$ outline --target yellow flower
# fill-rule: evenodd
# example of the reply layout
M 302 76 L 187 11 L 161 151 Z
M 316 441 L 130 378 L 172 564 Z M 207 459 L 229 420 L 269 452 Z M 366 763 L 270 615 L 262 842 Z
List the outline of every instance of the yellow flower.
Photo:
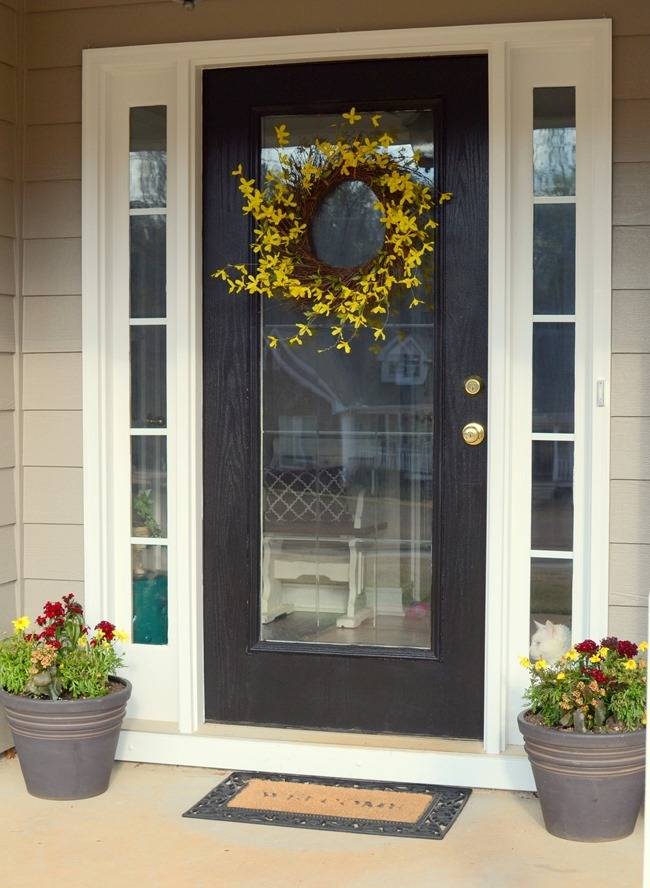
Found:
M 243 167 L 241 163 L 231 172 L 231 175 L 239 177 L 242 176 L 243 172 Z
M 520 665 L 524 668 L 528 668 L 531 666 L 531 662 L 529 658 L 527 657 L 520 657 L 519 661 Z
M 382 115 L 380 114 L 375 114 L 371 116 L 371 120 L 372 124 L 374 127 L 378 127 L 380 123 Z
M 347 120 L 350 125 L 352 125 L 363 118 L 361 115 L 357 113 L 356 109 L 353 105 L 349 112 L 342 114 L 342 117 Z
M 287 127 L 284 123 L 274 127 L 278 144 L 281 146 L 285 146 L 289 144 L 290 135 L 289 131 Z
M 537 672 L 539 672 L 546 668 L 547 668 L 548 664 L 546 660 L 542 659 L 538 659 L 535 663 L 534 667 Z
M 127 642 L 129 639 L 128 633 L 123 630 L 117 629 L 114 632 L 114 636 L 118 641 L 123 642 Z
M 12 624 L 14 628 L 15 634 L 19 634 L 25 631 L 29 627 L 30 623 L 30 618 L 26 616 L 21 617 L 13 620 Z
M 626 670 L 633 671 L 637 669 L 637 665 L 636 661 L 632 659 L 629 659 L 625 662 L 624 667 Z
M 277 347 L 279 341 L 277 337 L 272 335 L 270 335 L 266 338 L 268 339 L 269 347 L 273 349 Z
M 561 681 L 565 679 L 566 678 L 566 674 L 563 672 L 559 672 L 556 677 L 556 681 Z
M 647 724 L 647 712 L 646 712 L 643 717 L 642 720 L 642 724 L 645 725 Z
M 96 629 L 94 634 L 94 638 L 98 641 L 101 641 L 104 637 L 104 633 L 102 629 Z
M 609 652 L 609 648 L 605 646 L 604 646 L 599 649 L 598 654 L 598 655 L 601 659 L 605 659 L 607 656 Z
M 602 658 L 598 655 L 591 655 L 593 656 L 589 657 L 589 662 L 593 664 L 595 664 L 600 663 Z
M 345 340 L 340 340 L 342 341 L 338 342 L 336 348 L 339 350 L 343 350 L 348 355 L 351 351 L 351 347 L 349 343 Z
M 381 137 L 378 140 L 379 144 L 381 144 L 383 148 L 388 148 L 392 143 L 393 145 L 394 139 L 387 133 L 383 133 Z
M 639 643 L 638 647 L 639 651 L 643 652 L 647 650 L 648 648 L 648 643 L 647 641 L 643 641 Z
M 88 642 L 87 636 L 84 634 L 79 637 L 79 638 L 77 642 L 77 645 L 82 648 L 86 646 Z
M 448 201 L 452 199 L 453 195 L 452 193 L 447 192 L 440 194 L 439 200 L 439 204 L 442 204 L 446 201 Z
M 572 661 L 574 661 L 578 660 L 579 656 L 579 655 L 574 649 L 570 649 L 564 656 L 564 659 Z

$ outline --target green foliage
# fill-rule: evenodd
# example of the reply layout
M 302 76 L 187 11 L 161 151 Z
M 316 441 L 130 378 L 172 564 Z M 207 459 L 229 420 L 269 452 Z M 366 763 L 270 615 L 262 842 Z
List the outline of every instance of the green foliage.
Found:
M 94 647 L 78 648 L 63 657 L 59 665 L 59 674 L 63 690 L 72 698 L 82 698 L 101 697 L 108 693 L 109 685 L 108 678 L 122 665 L 122 661 L 111 644 L 106 642 Z
M 33 644 L 26 640 L 21 633 L 0 642 L 0 686 L 10 693 L 17 694 L 22 694 L 30 678 L 31 656 Z
M 580 733 L 593 732 L 633 731 L 641 729 L 646 723 L 647 664 L 644 658 L 648 645 L 644 642 L 639 645 L 611 637 L 602 640 L 600 644 L 588 639 L 576 645 L 553 665 L 541 660 L 532 663 L 526 658 L 522 658 L 522 664 L 530 672 L 530 685 L 524 694 L 532 713 L 546 726 L 573 730 Z
M 162 536 L 162 531 L 155 517 L 153 509 L 152 493 L 151 489 L 146 489 L 141 491 L 133 497 L 132 506 L 136 525 L 147 527 L 150 537 L 158 538 Z

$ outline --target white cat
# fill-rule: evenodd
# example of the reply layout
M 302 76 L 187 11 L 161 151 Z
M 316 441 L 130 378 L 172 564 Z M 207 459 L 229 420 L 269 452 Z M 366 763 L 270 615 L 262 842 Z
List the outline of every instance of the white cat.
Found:
M 569 628 L 562 624 L 554 624 L 548 619 L 545 624 L 535 621 L 536 631 L 532 637 L 529 656 L 531 660 L 543 659 L 550 663 L 554 663 L 571 648 L 571 633 Z

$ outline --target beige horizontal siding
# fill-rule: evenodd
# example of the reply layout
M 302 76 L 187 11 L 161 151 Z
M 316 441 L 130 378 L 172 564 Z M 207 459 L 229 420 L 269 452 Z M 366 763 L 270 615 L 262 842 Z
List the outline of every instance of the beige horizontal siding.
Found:
M 15 155 L 16 151 L 15 140 L 16 142 L 15 124 L 0 119 L 0 177 L 11 179 L 15 178 L 16 171 L 15 167 L 16 159 Z
M 83 580 L 83 528 L 78 525 L 52 524 L 25 524 L 23 531 L 23 570 L 25 579 Z
M 76 123 L 63 123 L 47 125 L 29 126 L 26 131 L 24 177 L 26 181 L 53 180 L 70 180 L 79 179 L 81 175 L 81 125 Z
M 24 187 L 23 222 L 23 234 L 25 238 L 81 238 L 81 181 L 50 181 L 48 182 L 27 182 Z M 42 206 L 48 206 L 48 211 L 45 215 L 42 211 Z
M 0 411 L 0 468 L 8 468 L 16 466 L 15 437 L 14 411 Z
M 7 352 L 11 353 L 15 351 L 14 305 L 16 299 L 12 296 L 8 296 L 0 295 L 0 352 Z
M 631 100 L 619 100 L 614 102 L 613 111 L 613 161 L 618 162 L 643 162 L 650 161 L 650 97 L 645 99 Z
M 610 512 L 611 516 L 610 535 L 611 543 L 629 543 L 639 545 L 650 545 L 650 481 L 642 480 L 613 480 L 611 484 L 611 505 Z
M 0 63 L 0 119 L 5 121 L 16 122 L 16 72 L 14 68 Z
M 629 352 L 650 353 L 650 289 L 648 290 L 632 290 L 614 291 L 613 295 L 612 316 L 612 352 Z
M 612 416 L 650 416 L 650 354 L 613 354 L 612 359 Z
M 613 417 L 611 427 L 611 478 L 617 480 L 621 479 L 636 480 L 650 480 L 650 448 L 647 443 L 650 439 L 650 417 Z
M 17 33 L 18 25 L 16 12 L 4 5 L 0 5 L 0 63 L 15 67 L 17 59 Z
M 77 410 L 81 408 L 81 354 L 26 354 L 23 358 L 23 407 L 27 410 Z
M 615 163 L 613 170 L 613 224 L 621 226 L 641 226 L 650 225 L 650 162 L 634 163 Z
M 629 607 L 611 606 L 609 610 L 609 632 L 620 638 L 624 638 L 636 641 L 645 640 L 647 636 L 648 632 L 647 607 Z
M 27 240 L 23 243 L 24 256 L 23 292 L 25 296 L 62 295 L 73 295 L 81 293 L 81 242 L 79 238 Z
M 15 481 L 15 474 L 13 468 L 2 468 L 0 471 L 0 526 L 14 525 L 16 521 L 16 510 L 14 493 Z
M 16 233 L 15 214 L 15 184 L 12 179 L 0 179 L 0 236 L 14 238 Z
M 14 359 L 12 355 L 8 354 L 0 354 L 0 411 L 13 410 L 15 406 L 14 367 Z
M 75 352 L 81 350 L 81 296 L 46 296 L 44 297 L 26 297 L 23 301 L 23 352 Z
M 83 583 L 78 581 L 64 580 L 26 579 L 24 585 L 24 594 L 23 609 L 24 613 L 33 617 L 42 611 L 43 604 L 47 601 L 54 601 L 72 592 L 78 601 L 83 602 Z
M 27 125 L 41 124 L 81 123 L 81 67 L 76 66 L 69 68 L 63 68 L 27 71 L 26 98 L 26 121 Z
M 26 524 L 83 524 L 83 492 L 81 468 L 57 467 L 25 467 L 23 471 L 23 519 Z
M 5 294 L 15 294 L 16 290 L 15 283 L 14 248 L 14 242 L 12 238 L 4 237 L 0 236 L 0 293 Z
M 15 527 L 11 526 L 4 526 L 0 528 L 0 585 L 16 581 L 18 575 L 17 570 Z
M 650 589 L 650 546 L 625 544 L 612 544 L 610 552 L 610 604 L 621 606 L 647 606 Z
M 82 415 L 80 411 L 25 411 L 23 419 L 23 466 L 59 466 L 82 467 Z

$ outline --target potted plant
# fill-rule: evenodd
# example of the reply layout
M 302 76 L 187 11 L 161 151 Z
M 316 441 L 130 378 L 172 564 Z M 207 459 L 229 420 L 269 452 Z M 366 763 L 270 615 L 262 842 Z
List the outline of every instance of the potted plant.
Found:
M 552 665 L 542 658 L 534 662 L 522 657 L 522 665 L 530 671 L 530 685 L 525 695 L 530 707 L 520 714 L 518 720 L 534 775 L 546 827 L 552 835 L 577 841 L 609 841 L 625 837 L 633 831 L 643 797 L 644 786 L 647 664 L 643 656 L 648 646 L 608 636 L 599 643 L 589 639 L 577 644 Z
M 126 640 L 126 635 L 108 621 L 99 622 L 93 631 L 86 626 L 82 607 L 70 593 L 57 602 L 47 602 L 36 622 L 37 631 L 29 632 L 30 618 L 22 617 L 13 621 L 14 634 L 0 640 L 0 702 L 4 707 L 28 791 L 34 796 L 51 799 L 82 799 L 101 794 L 108 787 L 121 725 L 131 690 L 130 682 L 113 675 L 123 662 L 116 649 L 117 642 Z

